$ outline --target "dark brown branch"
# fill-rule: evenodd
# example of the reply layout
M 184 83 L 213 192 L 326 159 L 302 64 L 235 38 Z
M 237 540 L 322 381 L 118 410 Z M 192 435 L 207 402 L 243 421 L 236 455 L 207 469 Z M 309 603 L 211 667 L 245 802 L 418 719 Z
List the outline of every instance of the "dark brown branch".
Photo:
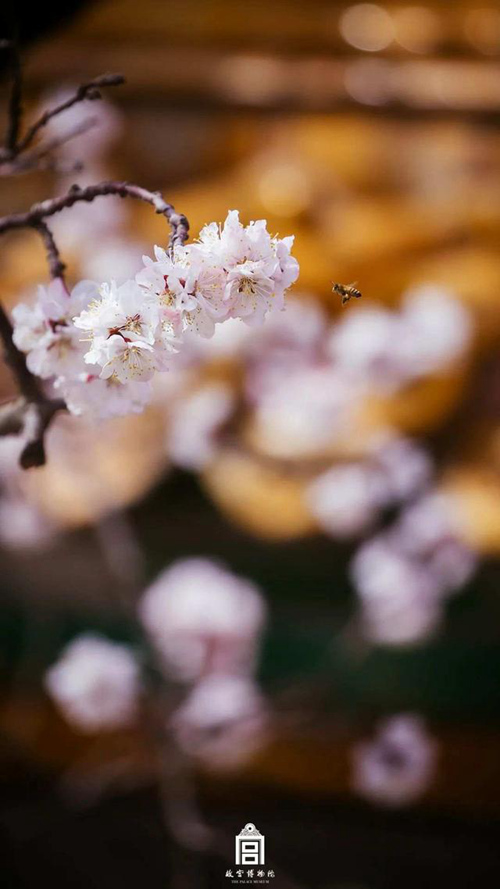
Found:
M 75 184 L 65 195 L 43 201 L 34 205 L 24 213 L 13 214 L 0 219 L 0 235 L 10 230 L 36 226 L 41 221 L 71 207 L 78 202 L 91 202 L 100 196 L 115 195 L 123 198 L 129 197 L 141 200 L 152 205 L 157 213 L 165 216 L 172 229 L 170 246 L 181 245 L 189 238 L 189 222 L 185 216 L 176 212 L 174 207 L 163 199 L 160 193 L 150 191 L 137 185 L 126 182 L 107 181 L 81 188 Z
M 16 41 L 10 41 L 6 44 L 10 50 L 10 66 L 12 74 L 12 83 L 9 101 L 8 118 L 8 123 L 5 141 L 5 146 L 6 152 L 12 157 L 16 152 L 22 116 L 22 72 L 18 47 Z
M 57 412 L 66 410 L 66 405 L 63 399 L 49 399 L 44 397 L 41 401 L 28 404 L 26 409 L 24 427 L 23 431 L 26 439 L 26 443 L 20 457 L 20 464 L 22 468 L 27 469 L 41 466 L 46 463 L 45 442 L 45 434 L 54 416 Z
M 45 222 L 39 221 L 33 225 L 33 228 L 38 231 L 42 238 L 46 251 L 50 274 L 51 278 L 63 278 L 64 272 L 66 267 L 61 259 L 60 254 L 52 233 L 50 229 Z
M 45 433 L 55 414 L 67 408 L 63 399 L 51 399 L 46 396 L 38 380 L 27 367 L 25 356 L 13 343 L 13 330 L 11 322 L 2 306 L 0 304 L 0 336 L 4 347 L 5 359 L 15 378 L 22 397 L 0 407 L 0 435 L 18 434 L 23 433 L 26 441 L 20 457 L 20 464 L 24 469 L 43 465 L 45 461 L 45 449 L 44 445 Z
M 27 368 L 25 356 L 16 346 L 13 341 L 13 329 L 12 324 L 3 307 L 0 304 L 0 337 L 3 343 L 4 349 L 5 360 L 12 372 L 16 380 L 19 391 L 26 401 L 33 401 L 38 402 L 44 398 L 41 387 L 37 379 Z
M 18 156 L 7 162 L 0 161 L 0 175 L 5 176 L 22 174 L 34 169 L 41 170 L 53 170 L 64 173 L 77 172 L 83 169 L 83 163 L 79 161 L 73 161 L 66 163 L 51 156 L 57 149 L 94 128 L 98 122 L 97 117 L 89 117 L 76 125 L 61 136 L 45 141 L 38 147 L 24 155 Z
M 111 86 L 115 86 L 123 84 L 125 79 L 121 74 L 107 74 L 96 78 L 87 83 L 80 85 L 72 96 L 50 109 L 47 109 L 31 126 L 17 144 L 15 154 L 19 154 L 27 149 L 41 130 L 55 117 L 67 110 L 76 104 L 85 100 L 95 100 L 101 98 L 100 89 Z

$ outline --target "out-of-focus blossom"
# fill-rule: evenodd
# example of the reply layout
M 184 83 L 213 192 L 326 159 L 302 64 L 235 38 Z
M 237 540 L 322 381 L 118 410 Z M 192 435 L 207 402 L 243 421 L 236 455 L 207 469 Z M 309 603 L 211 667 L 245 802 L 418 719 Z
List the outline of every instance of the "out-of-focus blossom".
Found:
M 334 537 L 343 538 L 359 535 L 373 525 L 382 509 L 399 503 L 412 496 L 427 483 L 431 473 L 432 464 L 429 456 L 410 441 L 391 435 L 377 437 L 375 444 L 368 448 L 367 458 L 364 462 L 340 464 L 332 467 L 309 484 L 306 494 L 307 502 L 312 513 L 324 531 Z
M 128 280 L 133 279 L 141 260 L 143 249 L 139 244 L 128 237 L 112 234 L 107 237 L 100 237 L 96 241 L 92 238 L 90 245 L 85 241 L 81 244 L 79 252 L 79 265 L 85 277 L 97 281 L 115 280 L 119 286 Z
M 254 682 L 247 677 L 221 674 L 211 674 L 198 682 L 189 694 L 186 700 L 173 716 L 172 725 L 178 740 L 187 753 L 214 767 L 228 769 L 236 767 L 252 756 L 265 740 L 267 709 L 263 698 Z
M 431 479 L 433 468 L 432 460 L 428 452 L 416 443 L 393 432 L 379 434 L 368 450 L 368 456 L 373 462 L 379 477 L 380 485 L 384 490 L 386 503 L 401 503 L 413 497 L 425 487 Z
M 92 121 L 93 125 L 84 132 L 79 133 L 78 138 L 63 143 L 58 150 L 58 156 L 68 160 L 82 160 L 91 165 L 95 164 L 119 137 L 122 130 L 121 115 L 117 108 L 104 98 L 98 102 L 92 101 L 76 104 L 50 119 L 45 128 L 46 135 L 51 139 L 64 140 L 65 136 L 88 121 Z M 44 112 L 49 108 L 63 103 L 73 95 L 76 88 L 68 86 L 44 95 L 39 112 Z
M 188 683 L 210 673 L 249 675 L 253 669 L 260 635 L 265 620 L 265 605 L 260 593 L 254 584 L 233 574 L 222 566 L 208 559 L 192 558 L 176 562 L 158 577 L 151 587 L 146 590 L 139 607 L 140 617 L 163 659 L 168 670 Z
M 297 373 L 300 367 L 305 370 L 317 366 L 323 359 L 325 332 L 328 327 L 328 321 L 320 306 L 308 299 L 291 299 L 287 300 L 286 311 L 282 313 L 269 315 L 260 329 L 247 338 L 240 350 L 240 355 L 244 362 L 245 372 L 245 393 L 251 403 L 257 403 L 263 394 L 277 386 L 291 373 Z
M 426 562 L 433 573 L 439 580 L 443 590 L 448 593 L 460 588 L 469 581 L 477 566 L 477 556 L 465 542 L 460 539 L 452 502 L 446 494 L 433 492 L 423 497 L 405 511 L 394 529 L 393 536 L 395 543 L 401 551 L 412 557 L 419 557 Z
M 363 632 L 372 642 L 391 645 L 403 645 L 417 642 L 434 632 L 439 624 L 442 612 L 439 581 L 426 564 L 414 561 L 396 548 L 388 535 L 379 535 L 360 547 L 351 564 L 351 577 L 360 600 L 360 615 Z
M 462 356 L 468 348 L 472 334 L 472 325 L 469 313 L 452 294 L 434 285 L 426 285 L 408 291 L 403 299 L 402 308 L 402 318 L 404 323 L 403 340 L 402 345 L 413 375 L 418 376 L 438 372 L 450 365 Z
M 412 804 L 427 790 L 434 776 L 438 751 L 436 742 L 430 737 L 421 718 L 413 714 L 403 714 L 389 718 L 380 724 L 373 741 L 356 744 L 353 751 L 353 769 L 352 786 L 356 793 L 380 805 L 397 807 Z
M 113 374 L 104 379 L 90 373 L 83 373 L 74 379 L 58 378 L 55 384 L 56 390 L 62 394 L 71 413 L 77 416 L 83 415 L 91 421 L 123 416 L 130 414 L 142 412 L 151 399 L 152 393 L 150 385 L 144 382 L 130 381 L 126 383 L 120 382 L 118 376 Z
M 314 480 L 307 488 L 307 502 L 312 513 L 324 531 L 336 538 L 346 538 L 360 534 L 374 522 L 384 501 L 381 497 L 381 491 L 377 476 L 370 467 L 362 464 L 349 464 L 335 466 Z
M 262 392 L 255 409 L 255 422 L 260 444 L 270 455 L 287 458 L 311 457 L 330 447 L 338 435 L 344 434 L 349 422 L 353 399 L 353 391 L 345 379 L 339 376 L 332 366 L 300 368 L 280 376 L 270 388 Z
M 402 324 L 399 315 L 382 308 L 372 307 L 361 307 L 358 311 L 350 313 L 333 327 L 329 338 L 328 349 L 330 356 L 342 369 L 348 378 L 357 383 L 384 391 L 391 391 L 400 387 L 407 378 L 407 363 L 401 347 L 402 337 Z
M 235 397 L 229 386 L 222 383 L 212 383 L 180 399 L 173 410 L 168 435 L 167 449 L 171 458 L 176 465 L 193 470 L 200 470 L 209 463 L 216 451 L 216 433 L 229 417 L 234 407 Z
M 4 546 L 14 549 L 45 549 L 55 538 L 58 530 L 54 522 L 44 515 L 25 498 L 20 495 L 14 496 L 8 495 L 0 497 L 0 541 Z
M 430 634 L 438 627 L 447 598 L 467 583 L 474 572 L 477 562 L 476 554 L 460 539 L 454 524 L 452 507 L 446 496 L 430 492 L 405 509 L 399 519 L 389 531 L 375 537 L 360 547 L 351 563 L 351 576 L 360 600 L 362 625 L 367 636 L 374 642 L 385 644 L 404 644 L 418 641 Z
M 468 312 L 452 295 L 432 285 L 411 290 L 404 297 L 400 311 L 395 312 L 379 307 L 364 307 L 346 317 L 333 327 L 329 338 L 328 351 L 331 357 L 349 378 L 370 388 L 389 393 L 424 375 L 439 372 L 451 365 L 466 352 L 471 338 L 472 326 Z
M 45 678 L 45 687 L 67 720 L 78 730 L 90 733 L 102 730 L 111 730 L 130 724 L 136 715 L 137 700 L 140 690 L 139 669 L 132 652 L 128 647 L 91 634 L 85 634 L 72 641 L 63 652 L 60 658 L 47 672 Z

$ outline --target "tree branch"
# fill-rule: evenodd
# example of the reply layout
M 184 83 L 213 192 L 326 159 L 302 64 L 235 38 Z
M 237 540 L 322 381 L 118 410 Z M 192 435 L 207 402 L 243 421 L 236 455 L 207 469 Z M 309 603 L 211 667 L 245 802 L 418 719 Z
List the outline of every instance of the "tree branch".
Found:
M 22 174 L 34 170 L 53 170 L 60 173 L 79 172 L 83 167 L 83 163 L 79 161 L 66 162 L 50 156 L 60 147 L 64 145 L 95 127 L 98 122 L 97 118 L 91 116 L 81 121 L 61 136 L 42 142 L 42 144 L 26 154 L 8 161 L 0 159 L 0 175 L 5 176 Z
M 46 251 L 50 275 L 52 279 L 59 278 L 63 279 L 64 272 L 66 267 L 65 263 L 61 259 L 60 254 L 52 233 L 47 224 L 43 220 L 33 224 L 33 228 L 38 231 L 44 243 Z
M 38 380 L 27 367 L 25 356 L 13 343 L 13 327 L 4 309 L 0 304 L 0 337 L 3 343 L 6 363 L 10 366 L 22 397 L 3 405 L 0 409 L 0 436 L 24 433 L 26 442 L 20 456 L 20 465 L 25 469 L 43 465 L 46 461 L 44 442 L 46 431 L 56 412 L 67 409 L 63 399 L 52 399 L 46 396 Z
M 13 156 L 16 150 L 22 118 L 22 72 L 17 42 L 14 40 L 10 41 L 5 41 L 2 45 L 10 50 L 10 64 L 12 75 L 12 83 L 9 101 L 8 118 L 8 124 L 5 139 L 5 150 L 8 155 Z
M 47 125 L 52 119 L 75 105 L 85 100 L 96 100 L 101 98 L 101 88 L 120 85 L 124 83 L 124 77 L 120 74 L 108 74 L 100 76 L 87 83 L 80 85 L 70 97 L 52 108 L 46 110 L 28 129 L 23 137 L 19 139 L 19 133 L 21 117 L 21 71 L 17 49 L 13 49 L 13 81 L 9 109 L 9 121 L 4 153 L 0 158 L 0 163 L 11 162 L 30 147 L 36 137 Z M 73 138 L 72 132 L 68 138 Z
M 170 246 L 182 245 L 189 238 L 189 222 L 183 214 L 178 214 L 173 206 L 165 201 L 159 192 L 152 192 L 137 185 L 126 182 L 105 181 L 100 183 L 82 188 L 75 184 L 66 194 L 35 204 L 26 212 L 6 216 L 0 219 L 0 235 L 10 230 L 30 227 L 36 228 L 39 223 L 79 202 L 91 202 L 101 196 L 114 195 L 124 198 L 129 197 L 143 201 L 152 205 L 157 213 L 165 216 L 171 227 L 172 231 Z

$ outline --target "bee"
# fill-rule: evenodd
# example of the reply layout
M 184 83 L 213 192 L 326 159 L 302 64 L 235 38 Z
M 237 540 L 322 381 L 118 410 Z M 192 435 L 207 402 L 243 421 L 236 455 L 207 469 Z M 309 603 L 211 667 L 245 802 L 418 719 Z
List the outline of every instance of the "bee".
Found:
M 357 282 L 353 282 L 353 283 L 346 285 L 339 283 L 333 283 L 332 292 L 339 294 L 342 298 L 342 305 L 344 305 L 353 297 L 357 299 L 361 298 L 362 294 L 356 287 Z

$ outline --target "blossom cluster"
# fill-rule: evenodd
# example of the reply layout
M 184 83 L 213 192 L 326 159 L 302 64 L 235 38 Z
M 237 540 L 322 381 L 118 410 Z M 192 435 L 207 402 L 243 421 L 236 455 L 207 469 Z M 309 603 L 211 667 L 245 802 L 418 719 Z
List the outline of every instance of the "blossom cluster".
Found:
M 20 304 L 13 311 L 15 344 L 26 354 L 29 370 L 44 379 L 53 379 L 55 388 L 61 391 L 71 413 L 102 417 L 141 412 L 151 397 L 151 381 L 156 373 L 168 370 L 174 355 L 182 350 L 186 335 L 191 332 L 206 338 L 213 336 L 216 325 L 230 318 L 240 318 L 250 326 L 260 324 L 268 312 L 283 310 L 285 292 L 298 277 L 298 264 L 291 254 L 293 238 L 270 237 L 264 219 L 242 226 L 237 211 L 230 211 L 222 228 L 213 222 L 202 229 L 198 241 L 169 251 L 155 247 L 155 260 L 144 256 L 144 266 L 133 279 L 118 285 L 113 281 L 99 285 L 89 281 L 80 282 L 69 294 L 61 279 L 56 279 L 47 287 L 40 287 L 35 307 Z
M 61 709 L 68 721 L 77 729 L 90 733 L 104 729 L 111 730 L 130 724 L 136 716 L 137 699 L 140 692 L 139 668 L 132 651 L 127 647 L 90 632 L 76 638 L 66 647 L 58 661 L 46 672 L 45 685 L 47 691 Z
M 351 577 L 360 601 L 360 613 L 363 630 L 373 642 L 388 645 L 401 645 L 419 642 L 435 632 L 441 621 L 446 600 L 468 582 L 476 568 L 477 556 L 460 537 L 453 502 L 444 494 L 431 490 L 406 508 L 392 527 L 377 534 L 358 549 L 351 563 Z
M 436 742 L 428 733 L 424 721 L 417 714 L 407 713 L 391 717 L 381 722 L 377 727 L 376 734 L 373 740 L 355 744 L 352 755 L 353 772 L 352 779 L 353 790 L 360 795 L 376 803 L 390 807 L 398 807 L 412 803 L 426 791 L 434 775 L 438 751 Z
M 161 574 L 145 592 L 139 604 L 139 618 L 157 654 L 165 676 L 186 692 L 177 696 L 180 702 L 172 714 L 165 713 L 165 722 L 189 755 L 220 766 L 229 767 L 252 753 L 264 736 L 268 709 L 253 677 L 259 641 L 265 619 L 265 605 L 259 590 L 250 581 L 236 576 L 225 567 L 208 559 L 193 558 L 178 561 Z M 78 731 L 91 733 L 127 725 L 138 715 L 138 699 L 142 690 L 138 660 L 130 647 L 87 633 L 73 640 L 46 674 L 45 688 L 68 720 Z

